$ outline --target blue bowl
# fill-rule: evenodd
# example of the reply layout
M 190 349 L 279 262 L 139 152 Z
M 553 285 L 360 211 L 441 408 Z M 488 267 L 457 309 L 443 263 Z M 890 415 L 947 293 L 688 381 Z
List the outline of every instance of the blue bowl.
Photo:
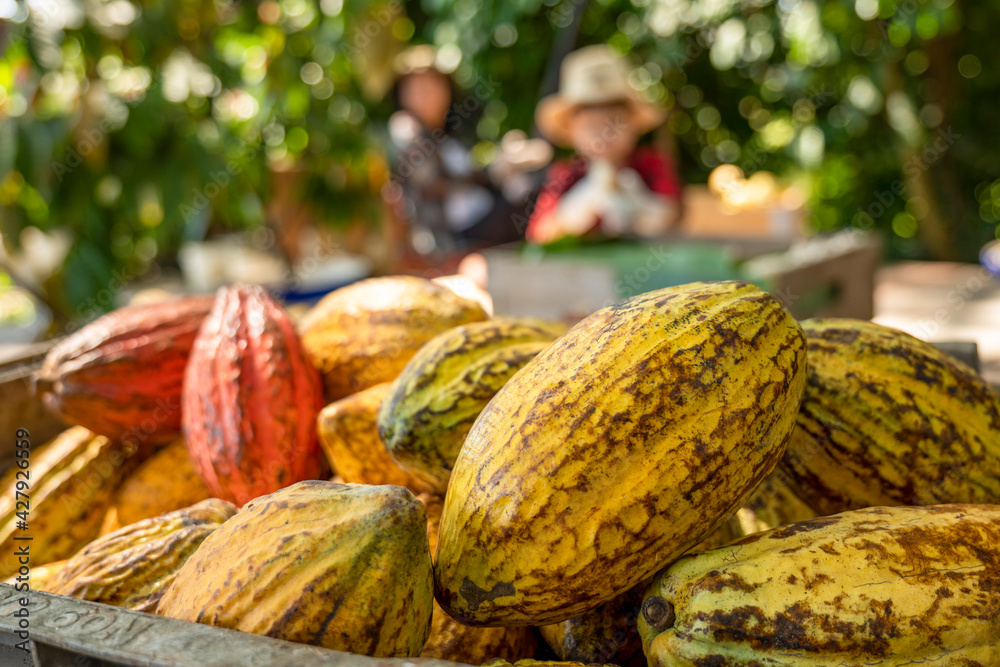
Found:
M 351 280 L 346 282 L 333 283 L 317 288 L 304 288 L 296 286 L 278 286 L 269 288 L 271 292 L 282 299 L 286 303 L 290 304 L 299 303 L 311 303 L 317 301 L 330 292 L 357 281 Z

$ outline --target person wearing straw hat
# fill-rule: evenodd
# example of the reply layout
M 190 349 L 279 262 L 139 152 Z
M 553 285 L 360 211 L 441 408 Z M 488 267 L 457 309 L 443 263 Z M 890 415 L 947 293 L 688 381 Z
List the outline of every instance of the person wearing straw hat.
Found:
M 461 234 L 491 212 L 496 202 L 496 196 L 477 169 L 469 151 L 456 136 L 457 124 L 453 111 L 455 88 L 451 78 L 436 63 L 437 50 L 428 45 L 419 45 L 405 50 L 396 58 L 395 67 L 398 78 L 393 92 L 399 109 L 389 120 L 388 128 L 393 150 L 393 187 L 390 199 L 396 208 L 398 218 L 406 223 L 410 246 L 420 255 L 437 257 L 458 251 L 462 247 Z
M 537 243 L 550 243 L 568 236 L 658 236 L 670 229 L 679 219 L 681 187 L 670 158 L 648 147 L 637 148 L 639 138 L 664 122 L 665 112 L 641 97 L 628 83 L 628 63 L 604 44 L 584 48 L 567 55 L 561 66 L 559 92 L 541 100 L 536 111 L 536 123 L 541 133 L 555 145 L 572 148 L 576 154 L 573 160 L 558 162 L 551 167 L 529 222 L 527 240 Z
M 473 113 L 484 101 L 477 96 L 455 104 L 456 90 L 451 77 L 439 66 L 437 49 L 429 45 L 417 45 L 404 50 L 396 60 L 397 80 L 393 94 L 400 109 L 389 119 L 388 128 L 393 150 L 393 179 L 387 197 L 394 206 L 398 219 L 406 225 L 410 248 L 433 264 L 473 248 L 520 239 L 524 235 L 510 221 L 512 207 L 520 205 L 540 182 L 543 168 L 551 161 L 552 149 L 545 141 L 527 139 L 523 134 L 509 133 L 500 144 L 500 157 L 487 169 L 480 168 L 459 136 L 460 130 L 472 135 L 476 119 Z

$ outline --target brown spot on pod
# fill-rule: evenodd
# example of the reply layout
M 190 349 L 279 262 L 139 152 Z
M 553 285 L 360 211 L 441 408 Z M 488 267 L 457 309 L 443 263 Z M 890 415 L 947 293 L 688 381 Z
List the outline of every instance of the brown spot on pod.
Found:
M 490 602 L 500 597 L 513 596 L 515 592 L 514 586 L 510 583 L 498 583 L 488 592 L 478 586 L 466 577 L 459 590 L 460 595 L 468 601 L 470 610 L 476 611 L 483 602 Z

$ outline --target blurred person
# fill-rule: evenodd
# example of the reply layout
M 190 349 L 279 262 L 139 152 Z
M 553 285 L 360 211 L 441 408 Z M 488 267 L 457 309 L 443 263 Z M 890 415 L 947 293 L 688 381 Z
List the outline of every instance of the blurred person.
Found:
M 678 223 L 681 211 L 681 185 L 670 157 L 650 147 L 638 147 L 638 139 L 663 123 L 665 112 L 642 98 L 628 83 L 628 64 L 606 45 L 582 48 L 568 55 L 561 65 L 559 91 L 541 101 L 536 111 L 536 122 L 542 134 L 555 144 L 575 150 L 574 159 L 558 162 L 551 167 L 529 222 L 527 240 L 541 244 L 553 242 L 565 237 L 594 236 L 616 237 L 623 236 L 654 237 L 664 234 Z
M 395 97 L 399 110 L 391 116 L 388 127 L 391 144 L 392 181 L 387 198 L 405 227 L 407 248 L 431 263 L 453 258 L 470 249 L 521 239 L 523 231 L 510 221 L 516 207 L 522 204 L 540 184 L 542 176 L 540 170 L 551 161 L 551 147 L 538 140 L 530 140 L 516 133 L 508 133 L 500 143 L 500 156 L 487 170 L 478 168 L 469 150 L 457 136 L 460 129 L 473 129 L 475 122 L 468 120 L 468 104 L 457 114 L 454 103 L 456 90 L 452 79 L 435 65 L 436 53 L 434 47 L 423 45 L 406 49 L 397 59 Z

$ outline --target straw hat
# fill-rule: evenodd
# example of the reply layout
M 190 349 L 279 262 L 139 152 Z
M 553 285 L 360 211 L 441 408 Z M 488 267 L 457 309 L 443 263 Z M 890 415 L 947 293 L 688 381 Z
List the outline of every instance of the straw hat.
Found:
M 575 110 L 583 106 L 607 104 L 619 102 L 629 105 L 632 109 L 637 128 L 643 134 L 662 124 L 665 118 L 665 112 L 642 97 L 628 82 L 629 67 L 625 59 L 617 55 L 607 45 L 595 45 L 574 51 L 566 56 L 561 64 L 559 92 L 542 99 L 537 108 L 535 117 L 538 128 L 553 144 L 569 147 L 568 122 Z
M 398 79 L 409 74 L 431 71 L 441 71 L 436 64 L 437 51 L 432 45 L 416 45 L 403 50 L 394 58 L 393 69 Z

